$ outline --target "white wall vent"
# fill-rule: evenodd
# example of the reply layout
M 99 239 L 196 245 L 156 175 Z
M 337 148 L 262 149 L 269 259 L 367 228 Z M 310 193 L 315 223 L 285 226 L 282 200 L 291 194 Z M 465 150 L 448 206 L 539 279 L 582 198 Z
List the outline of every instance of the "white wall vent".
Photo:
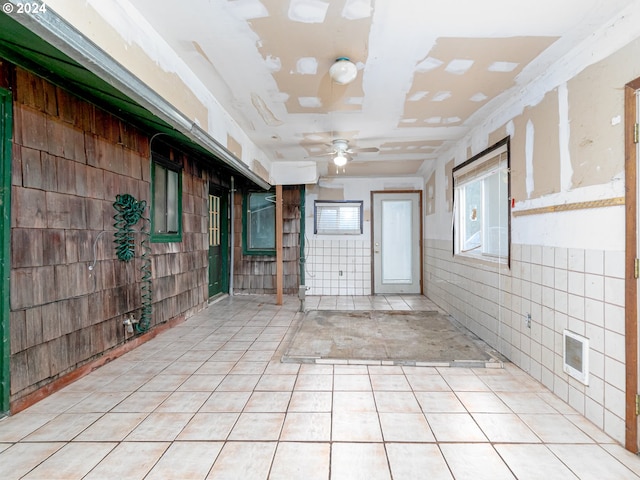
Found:
M 563 330 L 563 370 L 568 374 L 587 386 L 588 384 L 588 366 L 589 340 L 582 336 L 568 330 Z

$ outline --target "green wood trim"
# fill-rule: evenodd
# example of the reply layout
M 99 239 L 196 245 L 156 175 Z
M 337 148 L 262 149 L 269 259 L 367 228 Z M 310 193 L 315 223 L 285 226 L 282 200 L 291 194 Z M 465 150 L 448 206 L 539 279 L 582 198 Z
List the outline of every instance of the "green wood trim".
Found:
M 183 226 L 182 198 L 183 188 L 183 177 L 182 168 L 180 165 L 170 166 L 161 160 L 152 159 L 151 164 L 151 201 L 150 212 L 151 230 L 150 239 L 152 243 L 159 243 L 182 242 Z M 177 208 L 179 213 L 178 216 L 178 233 L 156 233 L 154 226 L 154 190 L 155 170 L 156 164 L 158 164 L 166 169 L 176 171 L 178 174 L 178 204 Z
M 230 228 L 229 221 L 230 223 L 228 207 L 229 209 L 229 195 L 228 191 L 225 191 L 220 194 L 221 233 L 220 231 L 221 238 L 222 266 L 221 272 L 222 280 L 222 292 L 227 293 L 229 292 L 230 269 L 229 260 L 230 256 L 229 251 L 229 234 Z
M 243 193 L 242 214 L 242 241 L 243 255 L 248 256 L 276 256 L 276 249 L 249 249 L 248 246 L 247 236 L 248 234 L 247 215 L 248 207 L 248 199 L 250 194 L 255 192 L 248 191 Z M 274 227 L 274 233 L 275 231 L 275 225 Z
M 13 117 L 11 92 L 0 87 L 0 210 L 1 214 L 0 233 L 0 245 L 2 261 L 0 263 L 0 393 L 0 412 L 4 413 L 9 411 L 10 385 L 10 254 L 11 222 L 11 178 Z

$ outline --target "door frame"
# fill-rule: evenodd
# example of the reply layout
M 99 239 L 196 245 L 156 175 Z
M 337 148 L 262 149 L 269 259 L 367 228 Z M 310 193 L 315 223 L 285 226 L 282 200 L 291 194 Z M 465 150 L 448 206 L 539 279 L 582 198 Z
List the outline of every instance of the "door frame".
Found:
M 371 258 L 371 289 L 372 295 L 376 295 L 375 286 L 374 236 L 375 217 L 374 210 L 374 196 L 377 194 L 418 194 L 418 215 L 419 219 L 418 232 L 418 241 L 420 268 L 419 269 L 419 294 L 424 295 L 424 285 L 423 278 L 424 274 L 423 249 L 423 199 L 422 190 L 378 190 L 370 192 L 371 240 L 370 238 Z
M 636 270 L 636 264 L 638 256 L 638 184 L 636 130 L 635 126 L 638 118 L 636 92 L 640 87 L 640 77 L 625 85 L 624 93 L 625 129 L 625 221 L 626 228 L 625 237 L 625 361 L 626 379 L 625 448 L 636 454 L 640 449 L 638 442 L 638 416 L 636 412 L 636 400 L 638 396 L 638 298 L 638 280 Z
M 0 121 L 0 213 L 2 217 L 0 231 L 0 254 L 4 260 L 0 264 L 0 416 L 9 412 L 10 406 L 10 277 L 11 268 L 10 253 L 11 229 L 11 176 L 12 154 L 13 107 L 11 91 L 0 87 L 0 110 L 2 114 Z
M 229 222 L 229 190 L 220 185 L 214 184 L 209 185 L 207 200 L 207 216 L 209 217 L 210 201 L 210 196 L 213 195 L 220 198 L 220 238 L 221 260 L 220 278 L 221 282 L 221 291 L 216 295 L 229 292 L 229 286 L 230 282 L 229 273 L 230 269 L 229 260 L 229 233 L 230 229 Z M 209 246 L 209 235 L 207 235 L 207 261 L 209 267 L 210 265 Z M 210 268 L 208 268 L 208 285 L 210 285 Z M 207 292 L 208 298 L 212 298 L 208 287 Z M 210 229 L 209 218 L 207 223 L 207 229 Z

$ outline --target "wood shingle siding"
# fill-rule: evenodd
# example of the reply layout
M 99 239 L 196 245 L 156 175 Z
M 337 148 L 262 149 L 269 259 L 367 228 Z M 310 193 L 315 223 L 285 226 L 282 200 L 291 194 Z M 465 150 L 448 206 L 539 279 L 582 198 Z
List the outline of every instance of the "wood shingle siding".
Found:
M 14 98 L 12 181 L 10 329 L 11 341 L 11 402 L 16 401 L 123 344 L 127 339 L 122 322 L 125 315 L 139 315 L 141 304 L 140 258 L 126 264 L 116 258 L 114 246 L 114 201 L 117 194 L 129 193 L 137 199 L 149 202 L 151 177 L 149 135 L 123 120 L 20 68 L 0 60 L 0 86 L 12 89 Z M 205 307 L 208 299 L 208 183 L 229 184 L 222 173 L 212 171 L 210 158 L 206 164 L 202 158 L 164 145 L 183 166 L 183 232 L 182 243 L 152 243 L 152 270 L 153 312 L 151 326 L 190 315 Z M 137 258 L 141 254 L 137 235 Z

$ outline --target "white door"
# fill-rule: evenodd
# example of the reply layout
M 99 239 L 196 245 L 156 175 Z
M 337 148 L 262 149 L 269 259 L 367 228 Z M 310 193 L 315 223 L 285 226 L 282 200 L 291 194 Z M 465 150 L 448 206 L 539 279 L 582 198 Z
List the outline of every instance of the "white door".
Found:
M 373 254 L 374 294 L 417 294 L 421 293 L 421 217 L 421 192 L 373 192 Z

